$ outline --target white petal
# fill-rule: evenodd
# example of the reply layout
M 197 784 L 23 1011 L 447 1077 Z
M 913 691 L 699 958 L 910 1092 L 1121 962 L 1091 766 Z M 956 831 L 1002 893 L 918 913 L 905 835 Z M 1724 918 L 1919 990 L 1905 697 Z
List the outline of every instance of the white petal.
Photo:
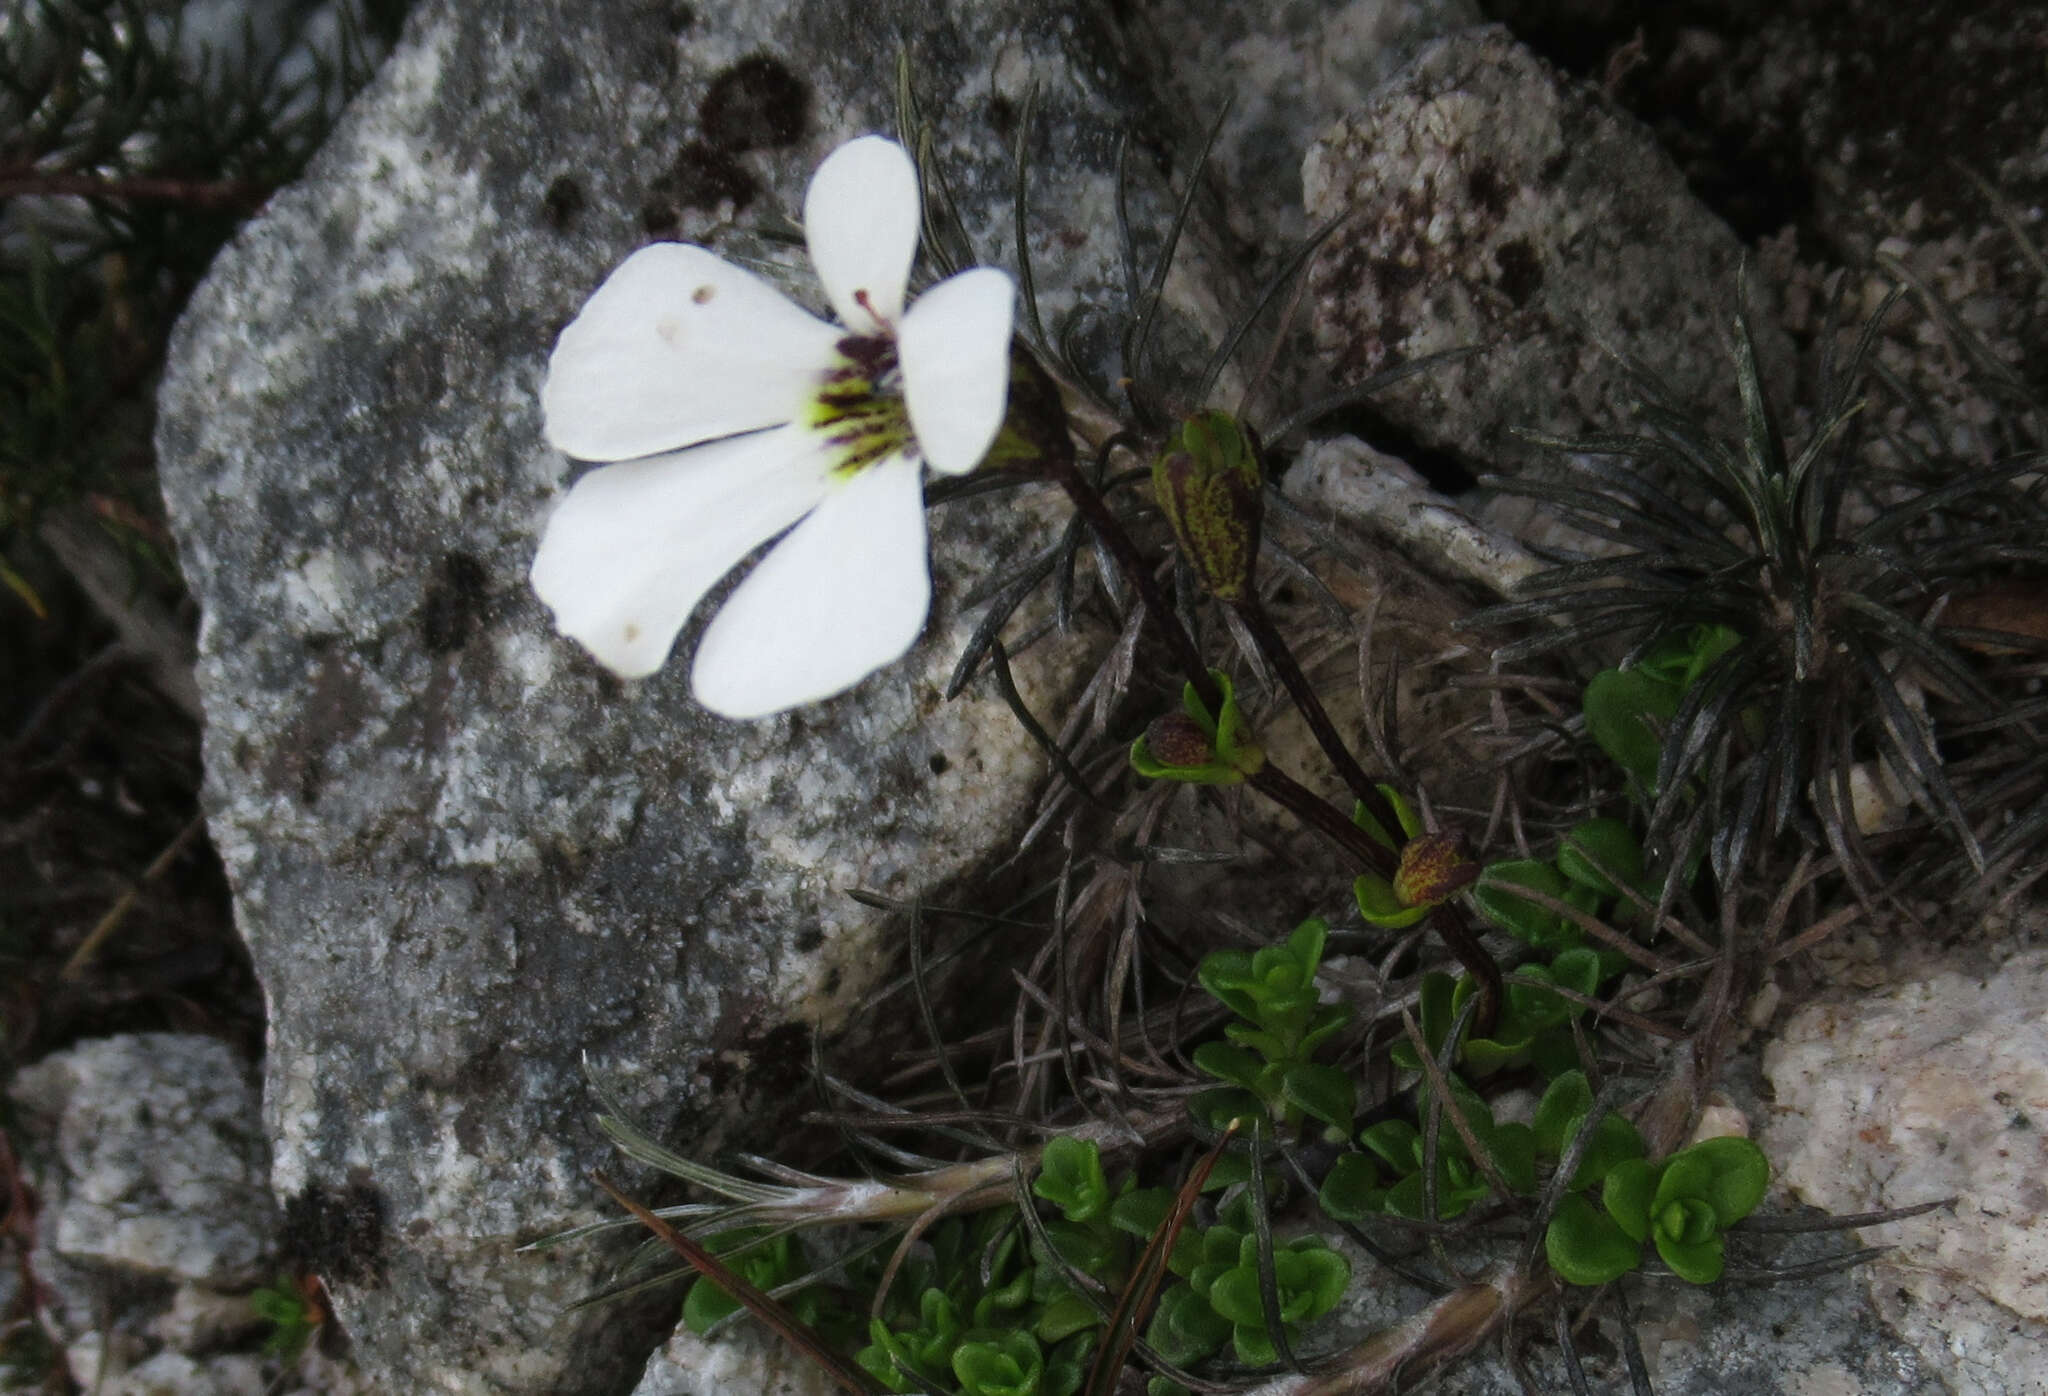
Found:
M 930 595 L 920 467 L 899 455 L 865 470 L 832 492 L 739 586 L 705 632 L 694 662 L 692 681 L 698 701 L 730 718 L 762 716 L 834 695 L 904 654 L 922 630 Z
M 897 340 L 908 411 L 923 459 L 942 473 L 964 473 L 979 464 L 994 441 L 1006 413 L 1014 287 L 1006 272 L 979 267 L 948 279 L 921 295 L 904 318 Z
M 541 398 L 549 442 L 569 456 L 591 460 L 623 460 L 790 422 L 802 409 L 843 333 L 799 308 L 765 281 L 692 244 L 662 243 L 638 250 L 616 269 L 563 332 L 551 358 Z
M 791 427 L 602 467 L 580 478 L 549 519 L 531 569 L 531 582 L 564 634 L 583 644 L 602 663 L 624 677 L 642 677 L 660 668 L 677 634 L 705 593 L 753 549 L 800 518 L 825 496 L 831 459 L 807 428 Z
M 842 145 L 816 170 L 805 197 L 804 222 L 810 254 L 821 282 L 839 318 L 849 328 L 863 335 L 888 331 L 900 319 L 907 280 L 917 247 L 921 218 L 921 203 L 915 165 L 900 145 L 885 138 L 868 135 Z

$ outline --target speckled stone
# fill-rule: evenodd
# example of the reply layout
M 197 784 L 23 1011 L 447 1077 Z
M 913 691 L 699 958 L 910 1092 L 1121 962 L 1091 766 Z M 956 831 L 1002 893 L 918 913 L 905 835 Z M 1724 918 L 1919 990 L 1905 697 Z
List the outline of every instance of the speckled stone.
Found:
M 1311 221 L 1347 216 L 1313 270 L 1315 333 L 1331 376 L 1348 382 L 1435 352 L 1484 345 L 1484 353 L 1410 378 L 1374 399 L 1377 407 L 1419 440 L 1482 470 L 1510 470 L 1538 454 L 1514 429 L 1569 435 L 1616 428 L 1630 421 L 1636 396 L 1608 349 L 1638 360 L 1705 412 L 1733 412 L 1734 382 L 1726 349 L 1743 250 L 1729 229 L 1690 193 L 1678 170 L 1645 129 L 1593 91 L 1560 76 L 1502 28 L 1460 32 L 1426 47 L 1407 69 L 1311 148 L 1303 170 Z M 1758 328 L 1766 373 L 1776 382 L 1789 358 L 1783 338 L 1764 321 Z
M 152 1032 L 89 1040 L 24 1068 L 8 1087 L 41 1191 L 37 1247 L 74 1266 L 133 1279 L 174 1279 L 221 1287 L 254 1284 L 269 1263 L 276 1218 L 265 1183 L 266 1156 L 256 1093 L 233 1049 L 217 1038 Z
M 1985 975 L 1946 970 L 1848 1002 L 1813 1003 L 1797 1011 L 1763 1058 L 1778 1104 L 1764 1141 L 1785 1185 L 1806 1201 L 1839 1213 L 1878 1210 L 1954 1196 L 1955 1207 L 1887 1227 L 1879 1239 L 1897 1247 L 1868 1271 L 1870 1297 L 1887 1319 L 1955 1390 L 2004 1396 L 2048 1390 L 2048 957 L 2035 951 L 2018 955 Z

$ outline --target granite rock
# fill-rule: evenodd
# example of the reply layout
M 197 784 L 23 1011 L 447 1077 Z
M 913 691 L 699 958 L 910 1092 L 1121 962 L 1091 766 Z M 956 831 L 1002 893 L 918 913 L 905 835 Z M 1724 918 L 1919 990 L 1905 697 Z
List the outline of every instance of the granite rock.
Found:
M 1629 421 L 1636 400 L 1616 353 L 1641 363 L 1718 422 L 1732 416 L 1735 386 L 1726 347 L 1744 251 L 1728 228 L 1694 196 L 1649 132 L 1594 91 L 1562 77 L 1502 29 L 1483 27 L 1436 41 L 1364 106 L 1315 142 L 1304 165 L 1305 196 L 1312 221 L 1346 217 L 1312 271 L 1316 339 L 1332 377 L 1348 382 L 1433 353 L 1479 345 L 1485 352 L 1408 379 L 1375 398 L 1375 406 L 1404 432 L 1476 470 L 1509 471 L 1539 454 L 1515 429 L 1567 435 L 1615 429 Z M 1781 384 L 1790 361 L 1785 339 L 1763 321 L 1759 349 L 1769 380 Z
M 2029 950 L 1982 974 L 1947 968 L 1856 1000 L 1813 1003 L 1796 1011 L 1764 1055 L 1764 1069 L 1777 1095 L 1777 1111 L 1764 1140 L 1785 1185 L 1805 1201 L 1835 1212 L 1864 1212 L 1954 1197 L 1954 1206 L 1887 1227 L 1881 1239 L 1896 1248 L 1869 1268 L 1866 1281 L 1873 1304 L 1953 1389 L 2002 1396 L 2048 1389 L 2048 1149 L 2041 1127 L 2048 1101 L 2048 953 Z
M 1476 0 L 1294 0 L 1249 6 L 1225 0 L 1140 0 L 1124 22 L 1132 63 L 1197 130 L 1221 119 L 1211 163 L 1225 227 L 1235 240 L 1270 257 L 1289 250 L 1309 231 L 1301 197 L 1304 144 L 1329 124 L 1365 106 L 1379 87 L 1399 72 L 1424 43 L 1480 21 Z
M 223 1287 L 255 1282 L 271 1255 L 277 1218 L 265 1181 L 267 1158 L 256 1091 L 231 1047 L 208 1036 L 150 1033 L 90 1040 L 49 1056 L 17 1073 L 8 1095 L 22 1115 L 39 1187 L 38 1250 L 53 1256 L 72 1273 L 91 1270 L 126 1278 L 182 1280 Z
M 790 248 L 748 231 L 798 206 L 809 169 L 843 138 L 893 127 L 897 42 L 904 42 L 963 230 L 985 259 L 1009 262 L 1011 135 L 1035 86 L 1034 252 L 1045 316 L 1121 295 L 1111 215 L 1115 140 L 1134 104 L 1095 6 L 895 2 L 856 11 L 814 0 L 717 7 L 628 0 L 592 5 L 440 2 L 418 7 L 398 48 L 307 173 L 237 237 L 194 298 L 169 353 L 158 438 L 164 487 L 190 585 L 205 611 L 199 679 L 208 711 L 206 804 L 271 1015 L 264 1107 L 291 1238 L 327 1280 L 367 1373 L 397 1389 L 455 1392 L 621 1391 L 651 1344 L 651 1312 L 628 1305 L 562 1318 L 605 1263 L 589 1250 L 521 1254 L 520 1242 L 596 1215 L 587 1169 L 604 1160 L 579 1062 L 588 1051 L 651 1130 L 689 1149 L 714 1150 L 741 1119 L 765 1147 L 807 1070 L 812 1028 L 837 1029 L 892 961 L 891 927 L 845 893 L 930 891 L 1000 852 L 1041 772 L 1036 750 L 985 687 L 949 705 L 939 695 L 966 632 L 961 596 L 1049 532 L 1028 494 L 948 506 L 935 517 L 935 615 L 927 643 L 844 699 L 766 723 L 726 725 L 691 706 L 683 667 L 622 687 L 557 635 L 524 580 L 539 528 L 572 470 L 541 442 L 536 394 L 552 338 L 609 268 L 650 235 L 703 241 L 816 294 Z M 1026 699 L 1045 709 L 1068 681 L 1074 649 L 1053 643 L 1016 666 Z M 1164 336 L 1214 340 L 1222 303 L 1174 299 Z M 1137 180 L 1132 219 L 1156 240 L 1170 213 L 1162 180 Z M 1183 258 L 1187 286 L 1228 285 L 1194 247 Z

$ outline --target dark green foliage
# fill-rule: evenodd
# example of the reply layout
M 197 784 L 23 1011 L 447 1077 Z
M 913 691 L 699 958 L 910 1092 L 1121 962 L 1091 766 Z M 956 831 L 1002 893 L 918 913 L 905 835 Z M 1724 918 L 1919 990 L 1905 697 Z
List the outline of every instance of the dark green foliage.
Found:
M 180 8 L 132 1 L 42 0 L 13 10 L 0 37 L 0 566 L 17 551 L 40 510 L 85 499 L 102 522 L 138 551 L 160 551 L 150 447 L 154 384 L 170 324 L 221 244 L 317 147 L 344 102 L 370 75 L 376 48 L 359 5 L 339 5 L 340 37 L 322 57 L 308 40 L 319 6 L 305 5 L 279 20 L 283 32 L 260 37 L 248 30 L 209 52 L 181 32 Z M 32 608 L 40 604 L 11 569 L 0 574 Z M 383 6 L 377 27 L 388 31 L 394 16 Z
M 1912 790 L 1915 803 L 1979 870 L 1985 858 L 1944 761 L 1944 732 L 1966 726 L 2015 734 L 2006 705 L 1939 621 L 1939 603 L 1956 592 L 2048 563 L 2041 486 L 2017 487 L 2014 478 L 2039 469 L 2037 454 L 1972 469 L 1942 460 L 1921 480 L 1875 468 L 1860 429 L 1865 404 L 1854 397 L 1881 310 L 1841 368 L 1824 361 L 1814 423 L 1802 442 L 1788 441 L 1764 389 L 1745 316 L 1734 318 L 1734 355 L 1744 425 L 1737 440 L 1716 436 L 1664 385 L 1638 372 L 1645 433 L 1546 443 L 1569 455 L 1561 478 L 1499 482 L 1542 500 L 1572 526 L 1621 545 L 1619 555 L 1569 563 L 1529 580 L 1525 599 L 1474 616 L 1474 626 L 1536 621 L 1540 629 L 1500 651 L 1503 661 L 1619 638 L 1629 653 L 1618 675 L 1603 675 L 1587 693 L 1588 729 L 1629 773 L 1649 803 L 1652 833 L 1669 836 L 1702 801 L 1708 853 L 1724 887 L 1765 842 L 1794 827 L 1826 841 L 1867 889 L 1876 880 L 1849 802 L 1851 767 L 1880 760 Z

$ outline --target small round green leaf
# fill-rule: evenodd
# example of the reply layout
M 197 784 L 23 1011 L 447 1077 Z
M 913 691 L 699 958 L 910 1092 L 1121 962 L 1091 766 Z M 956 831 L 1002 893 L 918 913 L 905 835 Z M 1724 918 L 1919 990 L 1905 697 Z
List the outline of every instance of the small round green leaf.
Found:
M 1635 1268 L 1641 1258 L 1641 1242 L 1630 1237 L 1610 1218 L 1593 1207 L 1582 1194 L 1568 1193 L 1561 1201 L 1545 1234 L 1545 1254 L 1556 1273 L 1570 1284 L 1592 1286 L 1608 1283 Z

